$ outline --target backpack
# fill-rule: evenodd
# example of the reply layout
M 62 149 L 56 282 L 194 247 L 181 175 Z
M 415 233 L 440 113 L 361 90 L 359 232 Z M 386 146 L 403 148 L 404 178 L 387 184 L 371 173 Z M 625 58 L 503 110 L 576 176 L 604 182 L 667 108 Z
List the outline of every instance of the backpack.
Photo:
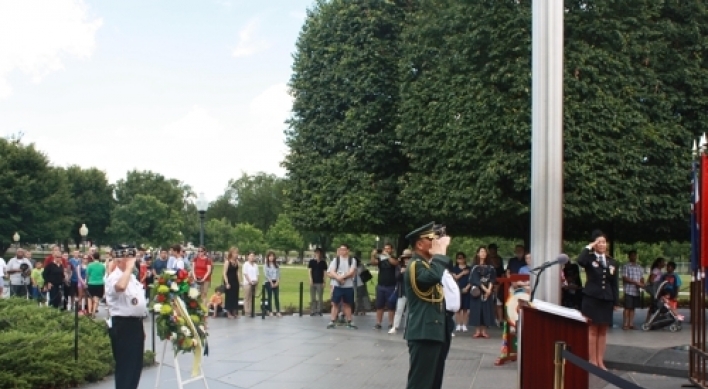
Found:
M 338 269 L 340 264 L 340 258 L 341 257 L 337 256 L 335 262 L 336 260 L 335 272 L 339 270 Z M 353 259 L 354 258 L 350 257 L 348 259 L 348 265 L 351 270 L 352 265 L 352 261 Z

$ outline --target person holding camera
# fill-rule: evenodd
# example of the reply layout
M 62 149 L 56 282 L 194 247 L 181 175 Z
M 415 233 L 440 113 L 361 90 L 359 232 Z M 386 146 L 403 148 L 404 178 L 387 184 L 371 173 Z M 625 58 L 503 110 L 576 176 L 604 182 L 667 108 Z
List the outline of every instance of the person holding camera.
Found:
M 143 325 L 143 318 L 147 315 L 146 300 L 142 285 L 133 273 L 136 265 L 136 251 L 134 247 L 116 246 L 113 250 L 114 261 L 116 266 L 105 282 L 105 294 L 110 317 L 107 322 L 112 351 L 115 362 L 115 389 L 137 389 L 139 384 L 143 365 L 143 356 L 145 336 Z
M 25 257 L 25 253 L 23 249 L 18 249 L 14 258 L 10 259 L 7 265 L 6 272 L 9 276 L 10 280 L 10 296 L 15 296 L 29 298 L 29 288 L 31 284 L 31 281 L 30 277 L 32 269 L 31 262 Z
M 408 343 L 410 362 L 406 389 L 434 389 L 441 388 L 445 364 L 450 345 L 454 322 L 446 310 L 442 281 L 443 275 L 451 261 L 446 255 L 450 240 L 449 236 L 439 236 L 445 233 L 435 231 L 435 223 L 430 223 L 409 233 L 406 238 L 413 247 L 414 252 L 407 270 L 404 274 L 404 288 L 409 308 L 404 338 Z
M 376 324 L 374 329 L 382 329 L 382 324 L 384 309 L 388 308 L 388 329 L 392 330 L 397 299 L 394 295 L 396 292 L 396 274 L 399 261 L 393 255 L 393 246 L 389 243 L 385 244 L 383 254 L 372 257 L 371 265 L 378 267 L 378 280 L 376 288 Z

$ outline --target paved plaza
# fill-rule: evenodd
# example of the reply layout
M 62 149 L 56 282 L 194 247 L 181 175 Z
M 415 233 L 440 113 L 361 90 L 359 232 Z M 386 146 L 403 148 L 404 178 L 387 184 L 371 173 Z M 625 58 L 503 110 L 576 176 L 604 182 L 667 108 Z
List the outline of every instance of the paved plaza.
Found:
M 281 318 L 240 318 L 236 320 L 210 319 L 209 326 L 210 335 L 209 356 L 203 359 L 203 368 L 210 389 L 283 389 L 310 388 L 314 389 L 385 388 L 405 388 L 408 365 L 407 346 L 401 335 L 388 335 L 385 330 L 374 330 L 374 314 L 356 318 L 357 330 L 349 330 L 343 327 L 327 330 L 328 317 L 288 316 Z M 454 337 L 447 363 L 443 387 L 447 389 L 517 388 L 517 372 L 515 362 L 498 368 L 493 365 L 499 353 L 500 331 L 492 328 L 489 339 L 472 339 L 469 333 Z M 652 351 L 645 346 L 654 346 L 655 350 L 690 343 L 690 327 L 686 325 L 681 333 L 653 332 L 611 330 L 610 340 L 615 351 L 641 346 L 644 353 Z M 663 389 L 678 388 L 688 381 L 684 379 L 650 374 L 621 371 L 621 376 L 645 388 Z M 158 389 L 177 389 L 177 384 L 172 353 L 168 350 Z M 158 366 L 144 369 L 140 388 L 155 388 Z M 184 378 L 190 376 L 192 355 L 180 355 L 179 361 Z M 84 386 L 85 389 L 114 389 L 112 376 L 103 381 Z M 599 380 L 591 379 L 591 387 L 595 389 L 615 388 Z M 151 323 L 149 319 L 145 321 L 147 335 L 146 348 L 151 349 Z M 202 388 L 202 381 L 187 384 L 186 388 Z M 160 361 L 163 344 L 158 341 L 156 349 Z M 621 321 L 621 312 L 617 312 L 615 319 Z M 664 361 L 669 364 L 686 361 Z M 644 318 L 640 311 L 637 316 Z

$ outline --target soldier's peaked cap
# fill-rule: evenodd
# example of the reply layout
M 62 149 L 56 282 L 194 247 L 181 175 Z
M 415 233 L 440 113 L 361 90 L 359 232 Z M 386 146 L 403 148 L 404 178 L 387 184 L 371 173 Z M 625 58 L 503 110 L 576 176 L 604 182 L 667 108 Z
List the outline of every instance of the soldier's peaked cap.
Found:
M 427 224 L 416 229 L 412 231 L 406 235 L 406 239 L 411 243 L 415 243 L 418 239 L 423 238 L 435 238 L 436 236 L 434 229 L 435 222 L 431 222 Z

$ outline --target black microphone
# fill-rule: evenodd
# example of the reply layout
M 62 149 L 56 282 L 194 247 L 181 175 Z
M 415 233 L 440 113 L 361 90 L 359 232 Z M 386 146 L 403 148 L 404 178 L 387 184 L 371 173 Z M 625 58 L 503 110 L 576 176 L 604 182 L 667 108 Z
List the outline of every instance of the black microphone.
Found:
M 531 270 L 531 272 L 543 271 L 544 270 L 550 267 L 557 265 L 563 265 L 569 261 L 569 256 L 563 253 L 562 253 L 553 261 L 547 261 L 540 266 Z

